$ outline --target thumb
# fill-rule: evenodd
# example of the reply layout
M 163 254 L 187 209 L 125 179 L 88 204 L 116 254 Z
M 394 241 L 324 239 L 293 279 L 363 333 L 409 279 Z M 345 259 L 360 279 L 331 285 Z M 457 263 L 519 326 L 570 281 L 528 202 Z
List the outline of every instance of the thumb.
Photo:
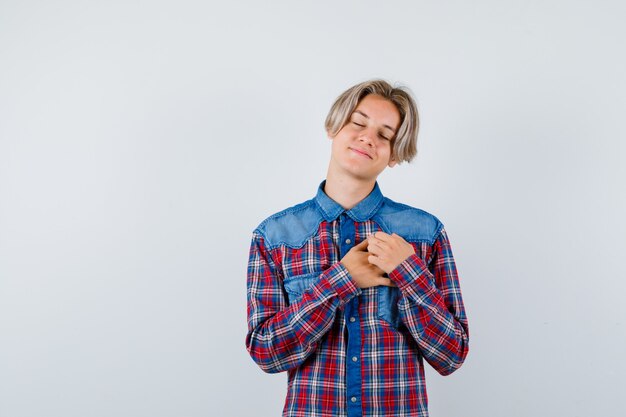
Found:
M 362 251 L 366 251 L 367 249 L 368 244 L 368 240 L 366 239 L 365 238 L 362 242 L 352 248 L 353 250 Z

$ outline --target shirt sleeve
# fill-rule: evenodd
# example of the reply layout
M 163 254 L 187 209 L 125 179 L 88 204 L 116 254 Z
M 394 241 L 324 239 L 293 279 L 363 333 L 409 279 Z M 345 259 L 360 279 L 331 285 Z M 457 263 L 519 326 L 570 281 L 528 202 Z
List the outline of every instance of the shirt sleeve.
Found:
M 469 349 L 469 332 L 468 323 L 462 299 L 456 267 L 447 234 L 443 227 L 433 245 L 432 259 L 428 265 L 416 254 L 410 256 L 388 275 L 399 286 L 402 296 L 398 304 L 400 317 L 416 341 L 424 358 L 442 375 L 447 375 L 453 372 L 463 364 Z
M 246 347 L 252 358 L 265 372 L 272 373 L 288 370 L 299 366 L 317 347 L 320 340 L 331 328 L 338 308 L 360 294 L 361 290 L 355 286 L 346 268 L 340 263 L 335 264 L 320 274 L 320 278 L 306 290 L 300 300 L 290 305 L 285 295 L 282 275 L 272 258 L 271 252 L 266 248 L 263 236 L 255 231 L 251 243 L 247 275 L 247 309 L 248 331 L 246 338 Z

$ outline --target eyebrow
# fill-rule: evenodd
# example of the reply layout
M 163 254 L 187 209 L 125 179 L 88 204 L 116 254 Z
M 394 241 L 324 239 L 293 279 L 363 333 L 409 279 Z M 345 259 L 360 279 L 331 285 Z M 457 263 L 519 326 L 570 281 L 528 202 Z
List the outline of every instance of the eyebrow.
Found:
M 367 119 L 369 119 L 369 116 L 361 111 L 360 110 L 356 110 L 352 113 L 358 113 Z M 397 132 L 390 126 L 385 124 L 382 126 L 390 130 L 395 134 Z

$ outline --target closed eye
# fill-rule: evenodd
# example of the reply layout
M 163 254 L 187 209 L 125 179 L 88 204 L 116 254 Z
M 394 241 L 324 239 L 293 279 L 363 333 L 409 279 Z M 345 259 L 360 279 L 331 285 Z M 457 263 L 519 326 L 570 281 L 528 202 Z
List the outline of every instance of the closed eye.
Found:
M 365 127 L 365 125 L 361 124 L 358 123 L 353 121 L 352 123 L 360 127 Z

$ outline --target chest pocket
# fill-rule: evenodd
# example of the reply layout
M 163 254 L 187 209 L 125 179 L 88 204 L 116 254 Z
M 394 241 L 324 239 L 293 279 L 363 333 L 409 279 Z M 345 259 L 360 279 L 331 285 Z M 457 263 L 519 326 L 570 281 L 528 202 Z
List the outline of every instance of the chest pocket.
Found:
M 400 291 L 397 287 L 377 286 L 377 295 L 378 317 L 397 328 L 400 326 L 400 320 L 398 312 L 398 303 L 400 295 Z
M 284 287 L 288 297 L 290 305 L 298 302 L 302 297 L 304 292 L 314 284 L 318 280 L 321 273 L 317 272 L 312 273 L 290 277 L 286 277 L 284 281 Z

